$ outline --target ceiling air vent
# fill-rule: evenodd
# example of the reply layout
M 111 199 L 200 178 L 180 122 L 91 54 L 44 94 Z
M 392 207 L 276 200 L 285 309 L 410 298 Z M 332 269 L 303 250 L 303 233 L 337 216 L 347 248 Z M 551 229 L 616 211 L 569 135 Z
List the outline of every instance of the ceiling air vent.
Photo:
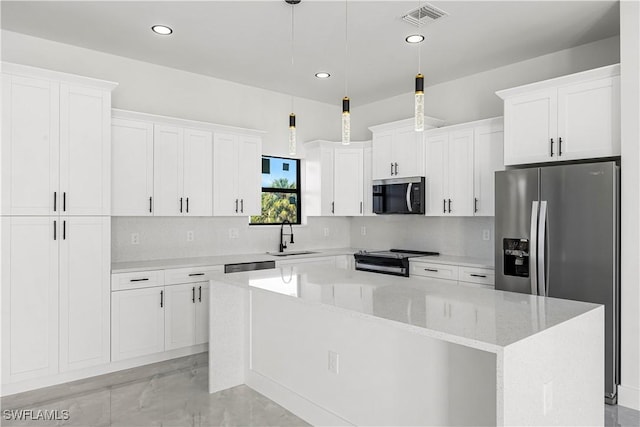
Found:
M 448 13 L 430 4 L 426 3 L 422 7 L 416 8 L 406 13 L 402 18 L 405 21 L 417 26 L 418 25 L 425 24 L 431 22 L 448 15 Z

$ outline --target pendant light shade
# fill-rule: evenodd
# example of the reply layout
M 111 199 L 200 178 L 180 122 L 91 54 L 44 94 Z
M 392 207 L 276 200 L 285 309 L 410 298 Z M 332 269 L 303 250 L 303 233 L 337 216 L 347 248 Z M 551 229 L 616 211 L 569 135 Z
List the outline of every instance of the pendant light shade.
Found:
M 344 97 L 342 101 L 342 145 L 350 145 L 350 101 L 348 97 Z
M 291 155 L 295 155 L 296 153 L 296 117 L 294 113 L 289 114 L 289 154 Z
M 415 131 L 424 131 L 424 76 L 419 73 L 416 75 L 415 82 Z

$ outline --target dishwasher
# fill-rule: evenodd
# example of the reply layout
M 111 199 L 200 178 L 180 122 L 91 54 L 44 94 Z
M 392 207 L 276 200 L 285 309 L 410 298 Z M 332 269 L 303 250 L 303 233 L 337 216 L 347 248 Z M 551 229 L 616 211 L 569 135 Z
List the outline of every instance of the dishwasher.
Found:
M 274 269 L 275 267 L 275 261 L 271 260 L 270 261 L 252 262 L 241 263 L 229 264 L 225 264 L 224 269 L 224 273 L 231 273 L 251 271 L 259 270 Z

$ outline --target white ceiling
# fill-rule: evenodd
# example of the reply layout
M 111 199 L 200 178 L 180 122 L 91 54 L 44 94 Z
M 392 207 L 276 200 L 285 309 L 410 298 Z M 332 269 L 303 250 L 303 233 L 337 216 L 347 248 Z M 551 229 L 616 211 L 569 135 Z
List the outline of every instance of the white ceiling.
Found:
M 2 28 L 31 35 L 215 77 L 329 103 L 338 103 L 345 94 L 345 1 L 305 0 L 295 6 L 295 63 L 292 71 L 290 54 L 291 8 L 284 0 L 236 1 L 1 1 Z M 421 30 L 428 38 L 421 44 L 422 68 L 426 84 L 431 85 L 619 34 L 619 5 L 617 1 L 433 1 L 432 4 L 448 12 L 450 16 L 423 26 Z M 348 92 L 353 104 L 362 104 L 412 91 L 414 77 L 417 71 L 417 47 L 404 42 L 405 35 L 417 32 L 415 27 L 401 20 L 404 13 L 418 6 L 418 1 L 373 1 L 349 0 L 348 5 Z M 164 24 L 173 28 L 174 34 L 169 37 L 157 36 L 149 30 L 153 24 Z M 329 71 L 333 76 L 321 81 L 313 76 L 316 71 Z

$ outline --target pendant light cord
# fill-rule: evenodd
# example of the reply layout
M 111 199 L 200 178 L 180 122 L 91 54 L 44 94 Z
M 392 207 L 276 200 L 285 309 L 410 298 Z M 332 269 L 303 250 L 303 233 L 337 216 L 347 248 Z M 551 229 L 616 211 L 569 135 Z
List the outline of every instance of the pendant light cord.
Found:
M 418 34 L 422 34 L 420 32 L 421 19 L 422 15 L 421 8 L 421 0 L 418 0 L 418 22 L 417 26 L 418 30 Z M 422 42 L 418 43 L 417 42 L 418 54 L 418 71 L 416 72 L 420 73 L 421 69 L 421 46 Z
M 347 96 L 348 92 L 348 0 L 345 0 L 345 92 L 345 96 Z
M 294 70 L 294 28 L 295 22 L 294 17 L 294 13 L 295 4 L 291 4 L 291 62 L 291 83 L 292 87 L 291 94 L 291 111 L 293 114 L 294 108 L 294 98 L 293 81 L 295 73 Z

